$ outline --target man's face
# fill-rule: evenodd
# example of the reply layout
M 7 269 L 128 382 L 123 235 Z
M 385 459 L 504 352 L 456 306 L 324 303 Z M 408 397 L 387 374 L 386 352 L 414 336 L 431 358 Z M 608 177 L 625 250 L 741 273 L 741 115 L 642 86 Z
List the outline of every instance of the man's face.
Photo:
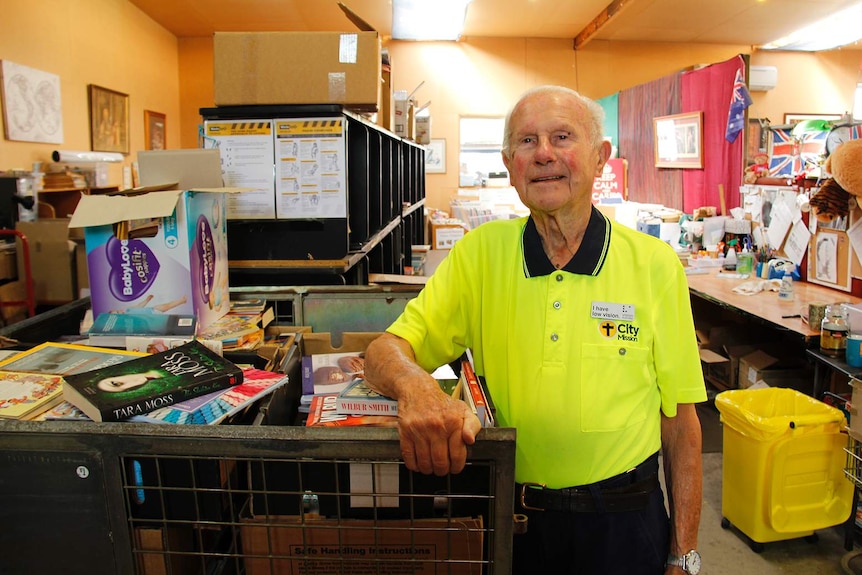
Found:
M 510 157 L 502 157 L 510 175 L 510 183 L 516 188 L 523 203 L 532 210 L 551 212 L 567 205 L 590 200 L 594 178 L 599 174 L 610 153 L 610 146 L 606 141 L 598 150 L 594 147 L 588 128 L 588 113 L 577 99 L 568 95 L 556 93 L 539 93 L 528 97 L 517 105 L 510 119 L 511 138 Z

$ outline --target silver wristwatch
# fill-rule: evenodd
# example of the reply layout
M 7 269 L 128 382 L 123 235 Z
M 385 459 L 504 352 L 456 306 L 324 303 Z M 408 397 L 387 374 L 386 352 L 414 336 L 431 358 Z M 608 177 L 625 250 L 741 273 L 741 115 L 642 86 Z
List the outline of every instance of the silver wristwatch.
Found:
M 681 557 L 669 554 L 666 564 L 679 567 L 689 575 L 699 575 L 701 568 L 701 555 L 695 550 L 691 550 Z

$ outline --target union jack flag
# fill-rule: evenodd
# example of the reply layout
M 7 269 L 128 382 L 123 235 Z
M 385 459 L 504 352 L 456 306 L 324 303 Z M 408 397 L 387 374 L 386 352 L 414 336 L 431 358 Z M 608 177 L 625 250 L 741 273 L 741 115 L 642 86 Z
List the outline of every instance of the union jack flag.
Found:
M 769 166 L 769 175 L 777 177 L 791 177 L 819 166 L 821 158 L 825 151 L 825 143 L 829 131 L 805 133 L 799 140 L 791 134 L 791 129 L 777 129 L 770 129 L 772 136 L 772 151 Z
M 726 140 L 731 143 L 735 141 L 745 124 L 744 118 L 746 108 L 752 104 L 752 99 L 744 81 L 742 73 L 742 69 L 737 69 L 733 89 L 732 97 L 729 108 L 727 129 L 726 132 Z

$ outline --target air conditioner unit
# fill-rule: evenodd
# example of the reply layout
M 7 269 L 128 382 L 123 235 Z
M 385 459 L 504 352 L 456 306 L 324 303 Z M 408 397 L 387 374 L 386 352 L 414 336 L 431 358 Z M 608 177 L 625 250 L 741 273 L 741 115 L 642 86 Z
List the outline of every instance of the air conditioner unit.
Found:
M 769 91 L 777 86 L 778 72 L 776 66 L 750 66 L 750 76 L 748 84 L 750 91 Z

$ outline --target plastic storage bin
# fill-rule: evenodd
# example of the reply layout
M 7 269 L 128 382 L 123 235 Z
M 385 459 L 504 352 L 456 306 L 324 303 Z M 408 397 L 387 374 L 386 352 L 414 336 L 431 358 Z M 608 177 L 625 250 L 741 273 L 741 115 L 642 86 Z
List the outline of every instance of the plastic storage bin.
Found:
M 731 524 L 749 538 L 749 546 L 757 553 L 763 549 L 763 543 L 802 537 L 815 539 L 815 530 L 841 524 L 849 517 L 852 505 L 853 485 L 845 479 L 843 471 L 846 436 L 841 433 L 847 421 L 841 411 L 795 390 L 783 388 L 764 388 L 726 391 L 717 395 L 715 402 L 723 424 L 722 527 L 728 528 Z

